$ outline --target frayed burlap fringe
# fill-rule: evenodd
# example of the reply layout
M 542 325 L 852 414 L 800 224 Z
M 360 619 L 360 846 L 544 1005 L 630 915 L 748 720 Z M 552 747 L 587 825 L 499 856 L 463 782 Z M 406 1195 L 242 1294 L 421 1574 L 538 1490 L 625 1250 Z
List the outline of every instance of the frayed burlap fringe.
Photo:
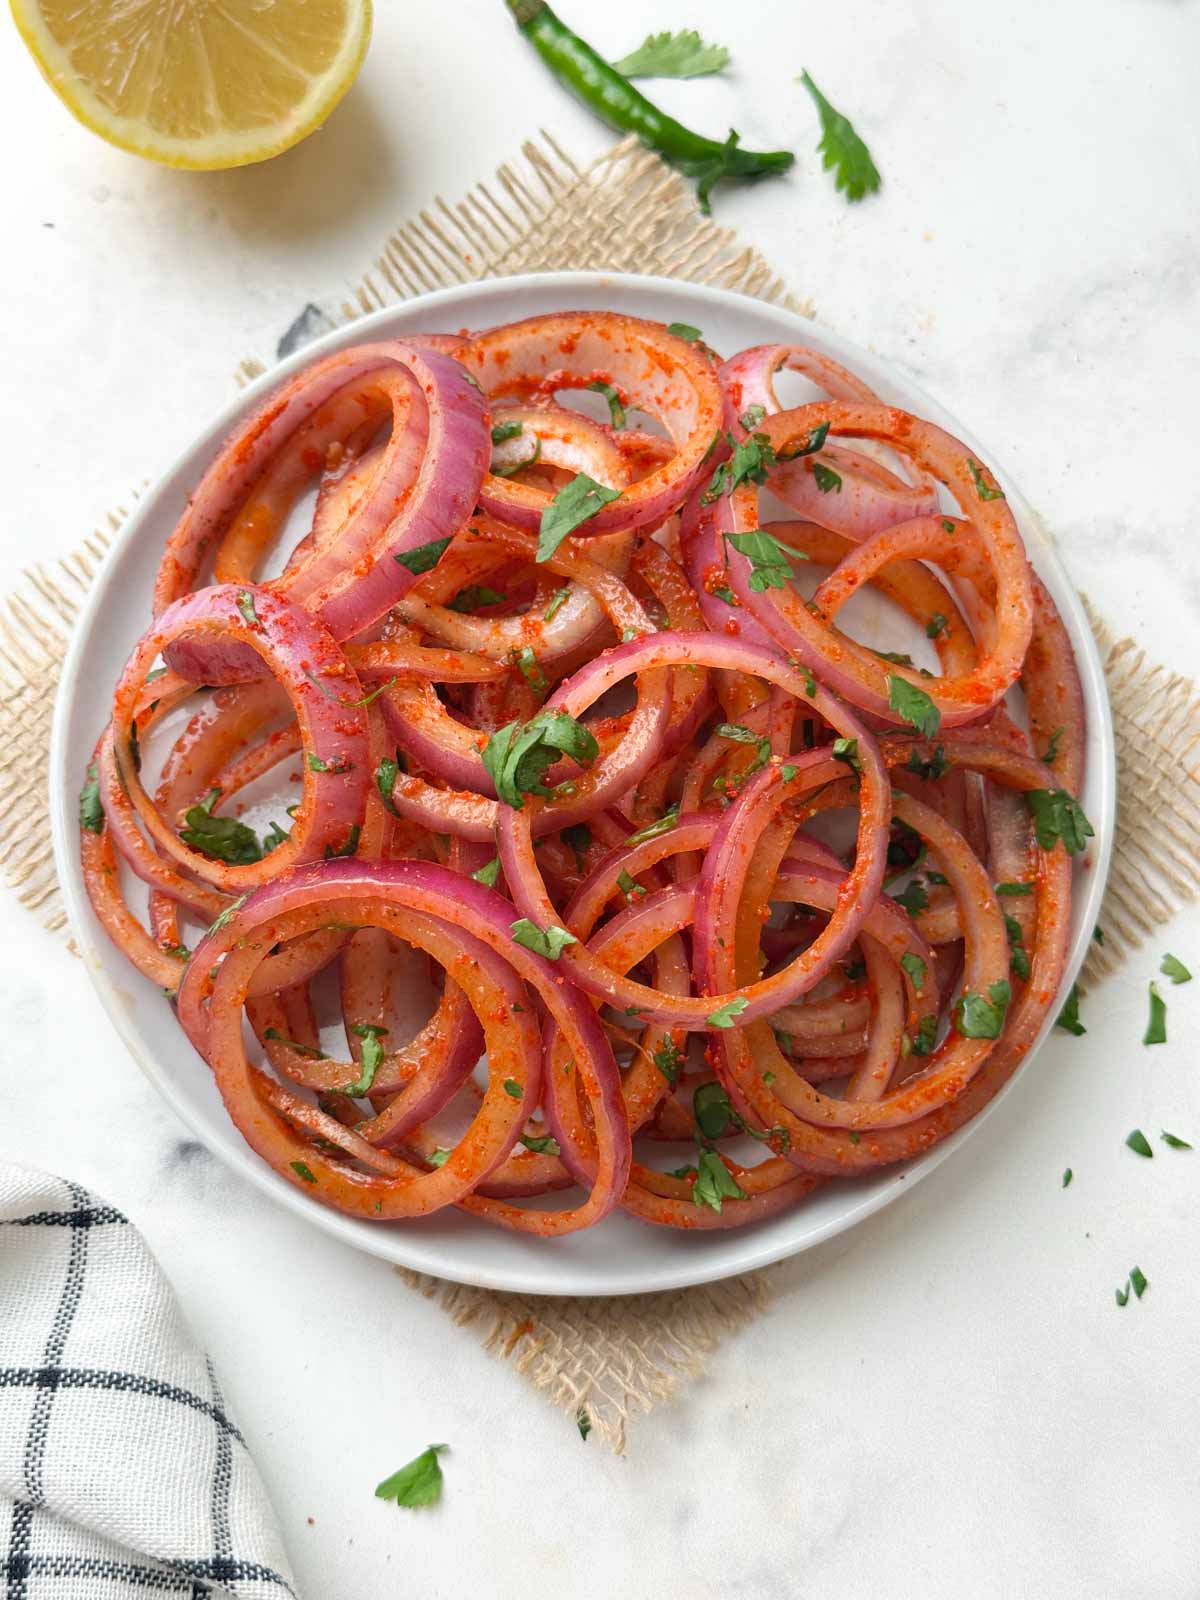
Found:
M 514 1364 L 552 1403 L 587 1425 L 617 1452 L 624 1452 L 627 1422 L 675 1396 L 683 1384 L 699 1376 L 719 1342 L 764 1310 L 768 1298 L 765 1273 L 683 1290 L 615 1299 L 526 1297 L 478 1290 L 397 1268 L 404 1281 L 438 1303 L 458 1325 L 473 1328 L 485 1349 Z
M 1128 638 L 1114 641 L 1111 631 L 1085 601 L 1107 680 L 1114 725 L 1118 780 L 1117 820 L 1111 869 L 1100 920 L 1104 943 L 1092 945 L 1082 977 L 1084 987 L 1111 973 L 1196 894 L 1200 863 L 1200 695 L 1194 682 L 1147 660 L 1146 653 Z
M 308 308 L 291 333 L 291 348 L 308 335 L 429 290 L 518 272 L 572 268 L 640 272 L 720 285 L 811 315 L 811 307 L 794 299 L 759 254 L 699 214 L 686 182 L 633 142 L 623 143 L 582 171 L 546 134 L 523 147 L 524 166 L 506 165 L 453 208 L 440 199 L 389 237 L 373 267 L 346 297 Z M 678 1292 L 613 1299 L 548 1299 L 490 1293 L 404 1272 L 404 1279 L 478 1334 L 485 1348 L 514 1363 L 549 1400 L 577 1419 L 582 1408 L 597 1436 L 621 1451 L 629 1420 L 676 1395 L 702 1368 L 720 1341 L 759 1313 L 767 1301 L 764 1274 Z M 1194 685 L 1148 662 L 1129 639 L 1113 643 L 1107 629 L 1092 617 L 1107 673 L 1115 723 L 1120 796 L 1114 864 L 1102 915 L 1106 944 L 1093 948 L 1085 975 L 1093 981 L 1109 972 L 1194 894 L 1200 855 L 1200 793 L 1197 769 L 1200 702 Z M 70 556 L 51 567 L 30 568 L 20 589 L 0 605 L 0 874 L 52 931 L 66 925 L 49 846 L 46 764 L 53 698 L 70 629 L 112 536 L 129 512 L 123 505 Z M 249 356 L 235 374 L 242 384 L 266 371 L 263 360 Z

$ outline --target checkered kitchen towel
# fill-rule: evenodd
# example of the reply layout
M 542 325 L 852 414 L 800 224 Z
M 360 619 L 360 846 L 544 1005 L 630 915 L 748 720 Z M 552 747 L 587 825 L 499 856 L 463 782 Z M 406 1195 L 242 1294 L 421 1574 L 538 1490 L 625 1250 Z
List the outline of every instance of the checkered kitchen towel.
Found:
M 294 1586 L 269 1502 L 240 1432 L 231 1420 L 211 1364 L 192 1340 L 165 1279 L 145 1243 L 123 1215 L 70 1181 L 0 1162 L 0 1600 L 119 1600 L 156 1595 L 235 1596 L 242 1600 L 295 1600 Z

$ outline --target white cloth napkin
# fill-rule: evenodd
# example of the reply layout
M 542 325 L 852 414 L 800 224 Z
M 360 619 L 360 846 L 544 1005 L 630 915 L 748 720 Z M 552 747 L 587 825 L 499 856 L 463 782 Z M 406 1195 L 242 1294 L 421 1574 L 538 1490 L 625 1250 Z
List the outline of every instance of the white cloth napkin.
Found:
M 163 1275 L 140 1235 L 125 1217 L 72 1181 L 0 1162 L 0 1597 L 12 1600 L 144 1600 L 148 1595 L 235 1596 L 240 1600 L 286 1600 L 296 1594 L 274 1514 L 240 1431 L 231 1419 L 211 1364 L 192 1339 Z

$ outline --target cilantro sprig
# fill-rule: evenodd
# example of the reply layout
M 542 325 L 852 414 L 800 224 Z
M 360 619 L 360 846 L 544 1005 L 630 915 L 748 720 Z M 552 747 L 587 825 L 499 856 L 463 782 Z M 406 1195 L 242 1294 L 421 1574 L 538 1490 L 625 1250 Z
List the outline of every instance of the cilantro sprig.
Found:
M 673 33 L 666 31 L 648 35 L 640 47 L 612 64 L 626 78 L 665 78 L 686 79 L 720 72 L 730 60 L 727 47 L 705 43 L 695 29 L 683 29 Z
M 511 924 L 510 931 L 514 942 L 552 961 L 556 961 L 567 946 L 578 942 L 575 936 L 560 926 L 552 924 L 544 930 L 527 918 L 519 918 Z
M 835 188 L 845 193 L 847 200 L 857 202 L 880 188 L 882 180 L 867 147 L 849 120 L 828 101 L 805 69 L 799 79 L 815 102 L 821 123 L 821 139 L 818 146 L 825 169 L 835 171 Z
M 212 807 L 220 796 L 220 789 L 212 789 L 202 802 L 189 808 L 185 814 L 186 825 L 179 834 L 182 841 L 206 856 L 235 865 L 252 864 L 262 859 L 262 847 L 254 831 L 236 818 L 212 815 Z
M 577 528 L 601 511 L 604 506 L 620 498 L 621 491 L 607 488 L 584 473 L 579 473 L 557 493 L 541 514 L 536 560 L 541 563 L 551 559 L 563 541 Z
M 551 792 L 542 781 L 546 773 L 562 753 L 583 765 L 589 765 L 599 754 L 598 742 L 588 728 L 567 713 L 559 710 L 544 710 L 524 724 L 514 721 L 491 735 L 482 754 L 484 766 L 493 780 L 498 798 L 515 809 L 522 809 L 526 794 L 546 796 Z
M 785 588 L 792 577 L 791 560 L 808 560 L 804 553 L 789 549 L 767 532 L 761 529 L 727 534 L 726 539 L 738 553 L 744 555 L 750 562 L 749 588 L 756 593 L 762 593 L 768 588 Z
M 1069 854 L 1079 853 L 1086 848 L 1086 840 L 1094 835 L 1094 830 L 1078 802 L 1068 791 L 1061 789 L 1029 790 L 1025 792 L 1026 803 L 1033 817 L 1038 844 L 1044 850 L 1050 851 L 1060 840 Z
M 888 674 L 889 707 L 914 728 L 922 737 L 933 738 L 940 728 L 941 716 L 940 711 L 929 695 L 899 675 Z

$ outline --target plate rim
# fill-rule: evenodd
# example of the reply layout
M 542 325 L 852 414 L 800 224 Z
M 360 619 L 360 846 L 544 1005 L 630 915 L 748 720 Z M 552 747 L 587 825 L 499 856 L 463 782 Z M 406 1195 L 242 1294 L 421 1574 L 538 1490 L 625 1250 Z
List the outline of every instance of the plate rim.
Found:
M 545 1281 L 554 1271 L 553 1241 L 540 1241 L 546 1251 L 534 1269 L 493 1271 L 434 1259 L 439 1241 L 420 1246 L 421 1233 L 384 1229 L 311 1202 L 258 1157 L 229 1120 L 219 1132 L 191 1107 L 167 1073 L 155 1065 L 128 1007 L 98 958 L 98 942 L 106 937 L 95 923 L 77 859 L 73 780 L 68 765 L 69 702 L 84 665 L 85 642 L 105 605 L 114 570 L 154 517 L 169 483 L 181 475 L 203 438 L 224 437 L 244 413 L 291 375 L 332 350 L 370 341 L 399 315 L 409 319 L 448 305 L 460 308 L 513 292 L 622 291 L 669 295 L 696 304 L 731 304 L 747 313 L 783 318 L 795 325 L 796 341 L 830 345 L 845 363 L 880 370 L 999 470 L 1036 572 L 1052 569 L 1057 599 L 1076 652 L 1089 721 L 1098 734 L 1089 776 L 1099 781 L 1100 818 L 1086 885 L 1076 884 L 1075 895 L 1099 909 L 1112 860 L 1116 793 L 1115 742 L 1103 665 L 1080 597 L 1039 516 L 1002 462 L 900 366 L 788 308 L 730 289 L 651 275 L 588 270 L 520 274 L 442 288 L 383 308 L 323 335 L 266 370 L 192 434 L 186 445 L 159 471 L 109 546 L 72 629 L 55 693 L 48 766 L 51 831 L 56 867 L 71 929 L 100 1002 L 140 1070 L 188 1129 L 237 1175 L 331 1236 L 396 1265 L 481 1289 L 541 1296 L 615 1297 L 693 1287 L 764 1268 L 822 1244 L 888 1206 L 936 1169 L 973 1135 L 1032 1065 L 1054 1025 L 1051 1014 L 1013 1076 L 976 1116 L 928 1152 L 899 1166 L 843 1210 L 791 1241 L 761 1227 L 719 1233 L 714 1237 L 743 1244 L 737 1263 L 711 1261 L 696 1249 L 667 1260 L 653 1282 L 628 1282 L 611 1265 L 592 1272 L 596 1282 L 586 1287 Z M 1083 923 L 1075 929 L 1060 993 L 1065 995 L 1078 976 L 1090 942 Z

